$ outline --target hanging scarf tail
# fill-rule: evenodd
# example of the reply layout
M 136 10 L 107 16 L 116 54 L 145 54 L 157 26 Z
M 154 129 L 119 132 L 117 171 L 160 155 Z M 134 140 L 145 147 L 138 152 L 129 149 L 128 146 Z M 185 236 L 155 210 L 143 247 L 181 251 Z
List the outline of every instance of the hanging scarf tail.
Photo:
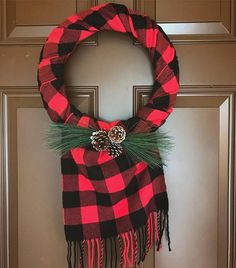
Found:
M 162 237 L 165 233 L 169 251 L 171 252 L 169 230 L 169 219 L 167 211 L 161 210 L 163 211 L 151 212 L 149 215 L 146 224 L 135 230 L 131 230 L 127 232 L 119 234 L 115 237 L 110 237 L 103 239 L 97 238 L 80 241 L 67 241 L 67 260 L 69 268 L 78 268 L 76 267 L 85 268 L 83 267 L 93 268 L 95 263 L 97 268 L 107 267 L 114 268 L 121 267 L 123 268 L 136 266 L 143 262 L 147 254 L 154 246 L 158 252 L 161 248 Z

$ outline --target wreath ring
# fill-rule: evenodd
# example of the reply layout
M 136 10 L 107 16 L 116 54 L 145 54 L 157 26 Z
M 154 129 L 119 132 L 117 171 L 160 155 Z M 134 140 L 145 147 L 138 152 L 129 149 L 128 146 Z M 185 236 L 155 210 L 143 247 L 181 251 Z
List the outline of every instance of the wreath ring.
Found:
M 38 83 L 44 106 L 53 122 L 51 129 L 51 142 L 52 148 L 64 153 L 61 158 L 61 166 L 63 193 L 63 209 L 65 233 L 67 244 L 67 260 L 69 268 L 79 265 L 84 268 L 84 257 L 88 256 L 88 267 L 93 268 L 96 261 L 98 268 L 103 266 L 103 259 L 107 264 L 107 246 L 115 250 L 115 259 L 109 257 L 111 263 L 110 267 L 120 259 L 120 267 L 133 267 L 143 262 L 147 254 L 156 243 L 158 251 L 164 233 L 170 250 L 168 207 L 168 200 L 161 158 L 162 150 L 169 146 L 168 137 L 158 129 L 172 111 L 179 85 L 178 78 L 178 63 L 175 50 L 167 36 L 157 24 L 147 16 L 141 15 L 123 5 L 111 3 L 106 3 L 69 17 L 50 33 L 42 49 L 38 69 Z M 83 40 L 101 30 L 110 30 L 130 34 L 148 49 L 154 72 L 154 83 L 151 95 L 147 103 L 132 117 L 127 120 L 119 120 L 108 123 L 81 112 L 71 104 L 68 99 L 63 76 L 65 63 L 76 47 Z
M 127 8 L 123 5 L 112 3 L 104 3 L 83 12 L 70 16 L 50 33 L 41 51 L 40 59 L 38 67 L 38 83 L 43 103 L 52 121 L 59 123 L 69 123 L 86 126 L 92 118 L 86 114 L 81 112 L 69 102 L 63 77 L 65 64 L 79 43 L 97 32 L 105 30 L 131 34 L 135 39 L 148 49 L 154 72 L 154 82 L 152 92 L 147 104 L 142 107 L 135 116 L 125 121 L 132 122 L 143 121 L 151 129 L 160 127 L 172 111 L 179 85 L 179 73 L 178 62 L 175 49 L 167 36 L 160 26 L 153 20 L 132 10 Z M 96 120 L 103 129 L 110 124 L 100 120 Z M 112 125 L 117 124 L 116 120 Z

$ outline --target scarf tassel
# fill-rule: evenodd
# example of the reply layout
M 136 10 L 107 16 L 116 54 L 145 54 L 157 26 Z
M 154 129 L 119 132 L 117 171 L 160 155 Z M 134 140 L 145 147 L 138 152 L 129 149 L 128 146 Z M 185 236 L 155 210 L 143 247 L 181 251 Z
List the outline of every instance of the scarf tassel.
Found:
M 120 268 L 131 267 L 135 267 L 143 262 L 146 256 L 153 246 L 155 244 L 157 252 L 161 249 L 161 241 L 164 234 L 167 241 L 169 250 L 171 252 L 169 230 L 169 223 L 168 212 L 164 211 L 160 211 L 156 212 L 151 212 L 148 217 L 145 225 L 136 230 L 132 230 L 124 233 L 118 234 L 117 237 L 111 237 L 103 239 L 97 238 L 80 241 L 67 241 L 67 256 L 68 268 L 95 268 L 93 267 L 101 268 L 106 267 L 113 268 L 122 267 Z

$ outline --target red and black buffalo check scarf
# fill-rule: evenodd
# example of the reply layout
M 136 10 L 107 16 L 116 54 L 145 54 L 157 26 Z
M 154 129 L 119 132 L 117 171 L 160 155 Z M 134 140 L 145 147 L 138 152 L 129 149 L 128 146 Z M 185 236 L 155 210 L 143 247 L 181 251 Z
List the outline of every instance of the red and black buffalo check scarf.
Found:
M 149 132 L 157 130 L 165 121 L 168 116 L 172 111 L 179 85 L 178 70 L 178 61 L 174 47 L 160 26 L 147 16 L 141 15 L 123 5 L 111 3 L 106 3 L 69 17 L 59 26 L 50 33 L 42 49 L 38 69 L 38 78 L 40 93 L 45 107 L 51 119 L 57 123 L 71 124 L 88 128 L 109 130 L 113 125 L 121 125 L 129 132 Z M 63 192 L 63 203 L 65 234 L 68 245 L 68 263 L 69 267 L 108 267 L 131 267 L 137 265 L 144 260 L 146 255 L 155 243 L 159 251 L 163 234 L 165 234 L 170 248 L 168 221 L 168 199 L 163 171 L 161 167 L 151 168 L 144 162 L 134 162 L 124 153 L 114 159 L 105 152 L 97 152 L 90 145 L 83 148 L 74 148 L 61 156 L 61 165 Z M 101 30 L 108 30 L 131 34 L 137 40 L 148 49 L 154 71 L 154 83 L 152 93 L 146 105 L 141 108 L 136 115 L 127 120 L 119 120 L 109 123 L 92 117 L 87 114 L 81 112 L 69 102 L 63 78 L 64 68 L 66 61 L 80 42 Z

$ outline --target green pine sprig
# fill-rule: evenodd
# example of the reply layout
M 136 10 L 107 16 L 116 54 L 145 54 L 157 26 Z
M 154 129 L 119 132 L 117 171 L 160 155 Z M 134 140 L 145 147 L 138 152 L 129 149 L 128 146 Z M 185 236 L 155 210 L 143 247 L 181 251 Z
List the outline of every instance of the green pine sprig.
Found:
M 95 129 L 87 128 L 80 127 L 69 124 L 57 123 L 50 123 L 48 131 L 46 133 L 46 142 L 49 148 L 58 152 L 62 154 L 63 154 L 69 151 L 70 149 L 78 147 L 83 147 L 87 145 L 91 142 L 90 138 L 93 132 L 96 131 Z
M 125 151 L 133 160 L 146 162 L 152 168 L 157 166 L 161 167 L 165 164 L 162 159 L 164 155 L 170 151 L 173 146 L 173 142 L 171 137 L 164 132 L 158 130 L 150 133 L 127 133 L 126 139 L 121 143 Z M 63 154 L 69 151 L 70 149 L 78 147 L 84 147 L 91 143 L 91 135 L 96 129 L 89 128 L 85 128 L 69 124 L 57 123 L 50 123 L 48 131 L 46 133 L 46 142 L 49 148 Z
M 122 144 L 125 150 L 130 157 L 139 161 L 144 161 L 151 167 L 157 166 L 161 167 L 165 164 L 159 155 L 163 155 L 162 156 L 170 151 L 173 147 L 173 143 L 172 138 L 165 133 L 158 130 L 154 132 L 148 133 L 130 133 L 126 138 Z

